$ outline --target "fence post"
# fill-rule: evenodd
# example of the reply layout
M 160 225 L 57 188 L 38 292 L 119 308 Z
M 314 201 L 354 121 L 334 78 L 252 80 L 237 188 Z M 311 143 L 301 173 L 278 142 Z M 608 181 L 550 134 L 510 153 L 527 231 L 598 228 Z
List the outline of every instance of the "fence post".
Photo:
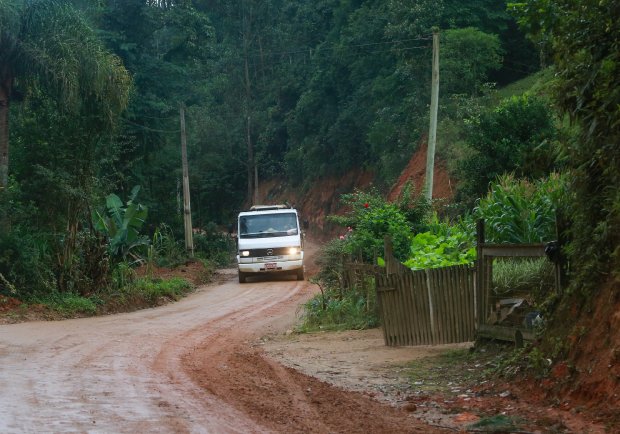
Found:
M 432 340 L 434 344 L 438 342 L 438 338 L 435 325 L 436 325 L 434 308 L 434 304 L 433 300 L 430 273 L 429 269 L 425 269 L 426 282 L 428 298 L 429 302 L 429 309 Z
M 484 287 L 485 271 L 485 262 L 483 256 L 483 246 L 485 242 L 485 224 L 484 219 L 477 220 L 476 235 L 477 239 L 476 246 L 477 255 L 476 264 L 476 274 L 474 295 L 475 305 L 474 311 L 476 316 L 475 321 L 475 329 L 477 330 L 479 325 L 484 323 L 486 299 L 485 301 L 486 292 Z

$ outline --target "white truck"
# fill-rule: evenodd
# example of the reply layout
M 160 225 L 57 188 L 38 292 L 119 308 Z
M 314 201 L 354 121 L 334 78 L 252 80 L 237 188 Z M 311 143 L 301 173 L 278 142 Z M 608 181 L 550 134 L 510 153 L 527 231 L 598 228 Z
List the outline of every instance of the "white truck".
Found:
M 296 274 L 297 280 L 304 280 L 304 267 L 303 234 L 299 222 L 299 217 L 296 209 L 283 205 L 252 206 L 249 211 L 239 213 L 237 230 L 238 252 L 237 258 L 239 283 L 245 283 L 248 276 L 261 274 L 276 273 Z

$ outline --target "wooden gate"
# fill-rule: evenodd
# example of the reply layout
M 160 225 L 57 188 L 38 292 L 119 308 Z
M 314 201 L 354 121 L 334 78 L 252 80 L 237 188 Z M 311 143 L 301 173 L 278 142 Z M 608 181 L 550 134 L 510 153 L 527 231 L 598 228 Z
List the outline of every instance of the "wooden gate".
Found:
M 475 337 L 476 313 L 476 303 L 474 285 L 475 268 L 467 266 L 454 266 L 428 270 L 412 271 L 400 264 L 391 254 L 391 243 L 386 239 L 386 274 L 376 274 L 377 294 L 383 329 L 385 344 L 392 346 L 444 344 L 473 341 Z

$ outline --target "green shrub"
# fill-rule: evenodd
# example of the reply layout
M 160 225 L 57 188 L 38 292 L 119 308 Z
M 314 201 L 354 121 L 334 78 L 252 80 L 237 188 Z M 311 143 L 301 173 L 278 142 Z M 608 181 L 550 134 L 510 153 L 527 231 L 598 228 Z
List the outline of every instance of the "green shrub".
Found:
M 347 228 L 347 233 L 342 237 L 346 239 L 345 249 L 349 254 L 360 256 L 367 261 L 382 255 L 385 236 L 389 236 L 393 243 L 395 257 L 402 259 L 406 258 L 409 248 L 409 241 L 413 231 L 422 228 L 424 219 L 427 215 L 430 207 L 423 198 L 415 197 L 411 189 L 407 188 L 399 201 L 395 203 L 388 203 L 375 189 L 368 192 L 359 191 L 341 196 L 341 201 L 349 210 L 345 216 L 330 216 L 329 220 Z
M 95 315 L 97 312 L 97 306 L 103 302 L 97 297 L 87 297 L 71 292 L 50 292 L 52 293 L 41 294 L 30 296 L 25 299 L 28 304 L 41 304 L 67 317 L 72 317 L 78 315 Z
M 181 278 L 173 277 L 173 278 L 164 280 L 143 278 L 138 279 L 133 282 L 128 289 L 129 291 L 140 295 L 150 302 L 154 302 L 161 298 L 167 298 L 177 300 L 190 291 L 194 286 L 186 280 Z
M 193 238 L 195 253 L 198 256 L 208 260 L 213 263 L 219 266 L 226 266 L 230 264 L 234 256 L 235 248 L 235 244 L 229 235 L 218 230 L 218 227 L 213 223 L 209 223 L 202 232 L 195 234 Z
M 364 283 L 364 288 L 356 288 L 343 292 L 333 289 L 329 289 L 323 294 L 318 294 L 303 305 L 302 325 L 298 329 L 305 332 L 320 330 L 337 330 L 364 329 L 378 326 L 378 316 L 376 310 L 376 296 L 373 282 L 368 281 Z
M 172 229 L 167 225 L 163 223 L 155 230 L 148 255 L 150 263 L 155 262 L 158 266 L 167 267 L 174 267 L 183 263 L 188 259 L 183 240 L 176 240 Z
M 458 199 L 470 202 L 486 193 L 490 182 L 503 174 L 513 172 L 519 177 L 534 179 L 546 176 L 554 167 L 554 157 L 552 149 L 557 133 L 552 114 L 547 102 L 539 98 L 525 95 L 504 99 L 496 108 L 484 109 L 465 120 L 466 142 L 469 153 L 461 161 L 457 168 L 457 177 L 460 181 L 458 189 Z
M 418 234 L 412 238 L 409 257 L 404 263 L 404 265 L 414 270 L 434 268 L 458 265 L 472 264 L 476 257 L 476 250 L 474 246 L 474 239 L 468 232 L 461 229 L 457 226 L 450 226 L 444 223 L 442 231 L 435 229 L 435 233 L 430 231 Z
M 499 177 L 497 181 L 493 182 L 487 196 L 481 199 L 474 210 L 474 218 L 485 220 L 485 237 L 487 242 L 500 243 L 532 243 L 549 241 L 556 238 L 555 229 L 555 212 L 565 191 L 565 181 L 560 175 L 551 174 L 548 178 L 532 182 L 522 179 L 517 179 L 512 175 L 506 175 Z

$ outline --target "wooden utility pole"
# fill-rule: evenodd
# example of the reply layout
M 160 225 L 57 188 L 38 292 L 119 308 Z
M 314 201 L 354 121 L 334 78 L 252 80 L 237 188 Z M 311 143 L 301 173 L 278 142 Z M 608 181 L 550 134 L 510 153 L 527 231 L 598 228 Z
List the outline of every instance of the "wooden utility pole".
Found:
M 192 258 L 194 255 L 193 236 L 191 213 L 190 196 L 189 181 L 187 155 L 185 120 L 184 106 L 181 103 L 180 108 L 181 138 L 182 158 L 183 186 L 184 219 L 185 239 L 185 245 L 187 252 L 188 250 Z
M 251 140 L 251 127 L 250 125 L 251 119 L 249 115 L 247 118 L 247 135 L 246 133 L 248 159 L 247 164 L 247 193 L 248 201 L 252 202 L 253 198 L 253 188 L 254 165 L 255 165 L 253 152 L 253 148 Z
M 438 104 L 439 86 L 439 32 L 437 28 L 433 28 L 433 45 L 432 68 L 432 81 L 431 98 L 430 121 L 429 136 L 428 140 L 427 153 L 426 175 L 425 186 L 426 197 L 429 202 L 432 198 L 433 186 L 434 163 L 436 139 Z
M 259 191 L 258 170 L 258 166 L 255 161 L 254 164 L 254 204 L 257 205 L 259 204 Z

